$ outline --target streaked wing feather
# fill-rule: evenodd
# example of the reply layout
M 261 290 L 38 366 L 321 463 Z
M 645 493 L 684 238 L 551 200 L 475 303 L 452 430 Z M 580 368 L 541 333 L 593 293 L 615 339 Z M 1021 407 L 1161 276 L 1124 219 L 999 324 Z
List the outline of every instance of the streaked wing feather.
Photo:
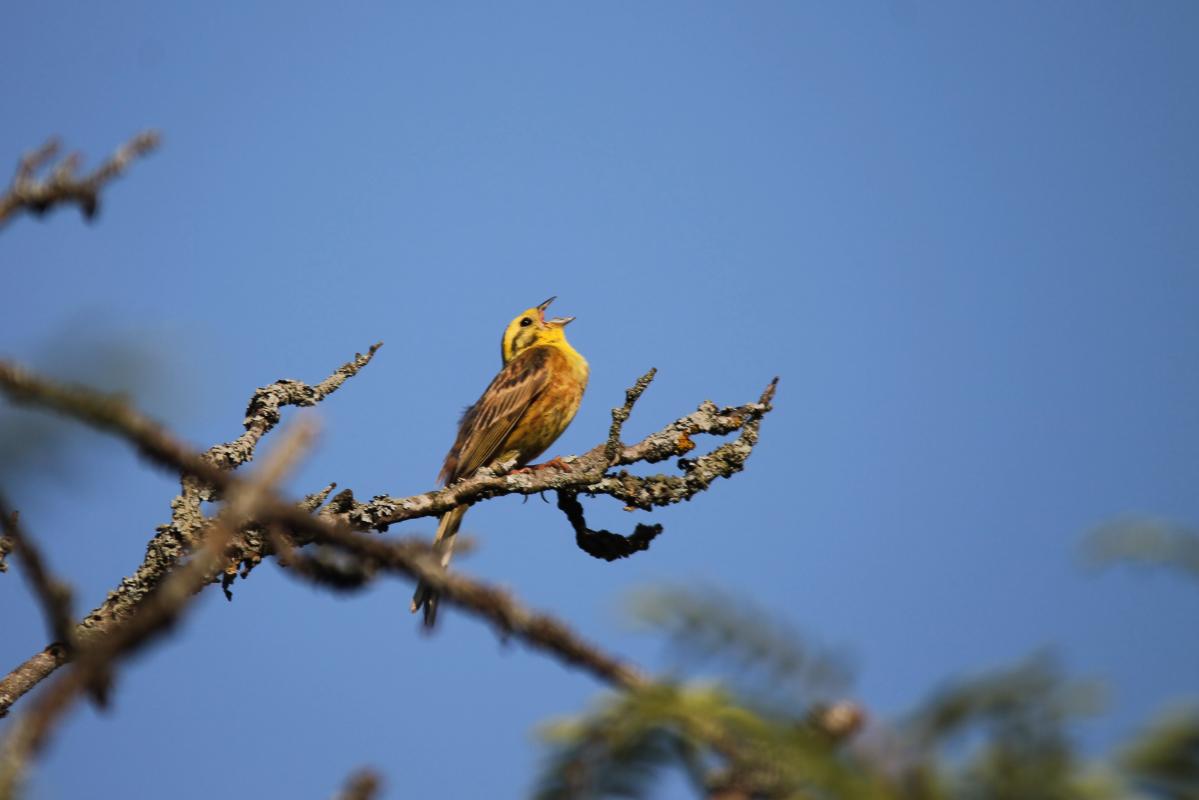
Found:
M 501 453 L 497 451 L 532 402 L 548 383 L 549 373 L 547 366 L 549 353 L 547 348 L 535 347 L 525 351 L 509 362 L 496 376 L 478 401 L 464 413 L 456 441 L 445 461 L 440 478 L 446 484 L 473 473 Z

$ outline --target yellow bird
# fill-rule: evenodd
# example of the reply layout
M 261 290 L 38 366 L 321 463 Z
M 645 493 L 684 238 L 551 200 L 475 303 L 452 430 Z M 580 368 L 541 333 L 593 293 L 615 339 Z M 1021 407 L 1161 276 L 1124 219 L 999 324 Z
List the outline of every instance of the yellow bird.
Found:
M 545 319 L 544 314 L 554 297 L 523 312 L 506 327 L 502 341 L 503 366 L 477 402 L 463 413 L 455 443 L 446 457 L 439 479 L 446 485 L 472 475 L 482 467 L 514 460 L 519 468 L 541 455 L 566 429 L 576 413 L 588 381 L 589 369 L 587 362 L 566 340 L 564 329 L 575 317 Z M 442 515 L 435 541 L 443 567 L 447 567 L 466 506 L 459 506 Z M 418 585 L 410 607 L 413 613 L 424 607 L 424 625 L 431 628 L 436 618 L 438 594 L 422 583 Z

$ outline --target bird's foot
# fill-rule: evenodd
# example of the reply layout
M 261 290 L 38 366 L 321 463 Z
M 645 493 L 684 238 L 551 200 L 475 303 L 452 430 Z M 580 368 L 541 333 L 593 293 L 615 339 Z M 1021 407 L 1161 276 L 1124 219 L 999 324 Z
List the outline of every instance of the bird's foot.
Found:
M 555 468 L 567 472 L 571 472 L 573 467 L 559 457 L 554 457 L 548 461 L 538 464 L 531 465 L 512 470 L 510 474 L 514 474 L 529 473 L 549 468 Z

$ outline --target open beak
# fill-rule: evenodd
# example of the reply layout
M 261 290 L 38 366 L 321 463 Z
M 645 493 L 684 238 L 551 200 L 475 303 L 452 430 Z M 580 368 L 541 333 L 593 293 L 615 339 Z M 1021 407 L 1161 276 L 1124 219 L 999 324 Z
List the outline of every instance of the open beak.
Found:
M 576 317 L 558 317 L 547 320 L 544 319 L 544 313 L 547 308 L 556 298 L 556 296 L 552 296 L 541 304 L 536 307 L 541 314 L 543 319 L 543 324 L 548 325 L 564 326 L 573 321 Z

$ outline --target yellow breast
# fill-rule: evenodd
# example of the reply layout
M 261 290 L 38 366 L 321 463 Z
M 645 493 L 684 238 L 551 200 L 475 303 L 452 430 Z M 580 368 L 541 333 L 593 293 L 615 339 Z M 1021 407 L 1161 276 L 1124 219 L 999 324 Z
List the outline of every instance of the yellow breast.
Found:
M 516 452 L 520 466 L 531 462 L 543 453 L 567 428 L 577 412 L 589 377 L 589 368 L 585 359 L 566 342 L 548 346 L 553 352 L 546 362 L 549 378 L 546 387 L 531 404 L 505 441 L 500 452 Z

